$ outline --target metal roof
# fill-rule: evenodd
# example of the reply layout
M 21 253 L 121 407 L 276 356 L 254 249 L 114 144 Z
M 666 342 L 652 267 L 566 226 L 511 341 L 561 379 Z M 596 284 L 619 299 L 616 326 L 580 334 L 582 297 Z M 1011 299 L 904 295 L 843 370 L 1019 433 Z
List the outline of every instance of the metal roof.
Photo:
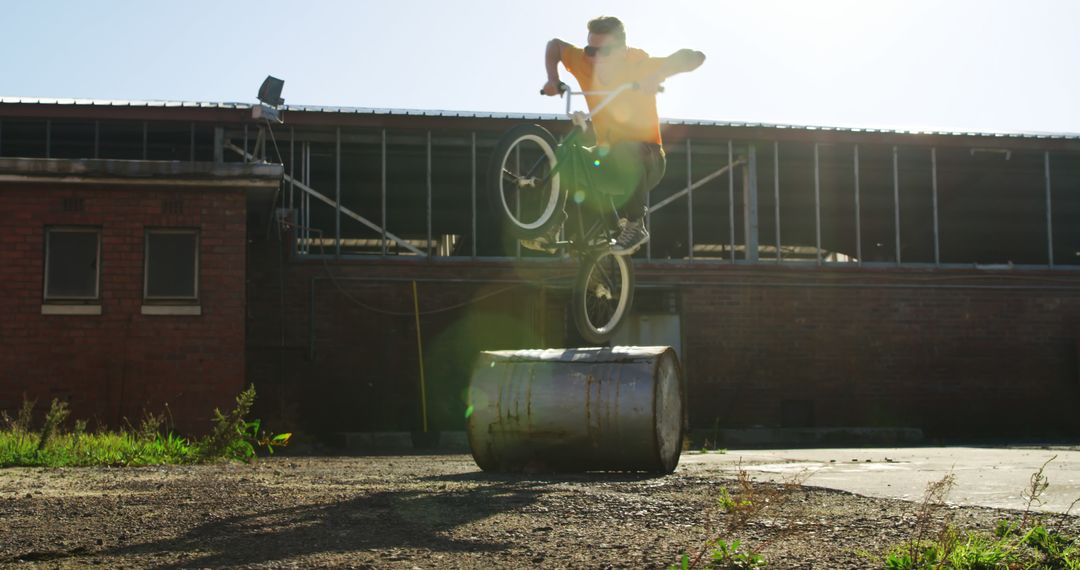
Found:
M 967 131 L 910 130 L 844 127 L 704 120 L 662 119 L 661 122 L 668 125 L 816 131 L 846 133 L 990 137 L 1008 139 L 1080 140 L 1080 133 L 1052 132 L 1001 132 Z M 282 109 L 289 112 L 338 114 L 412 116 L 423 117 L 554 121 L 568 120 L 563 114 L 489 112 L 418 109 L 353 107 L 334 106 L 286 105 Z M 251 103 L 153 100 L 129 100 L 53 98 L 0 97 L 0 104 L 50 105 L 104 107 L 226 109 L 244 110 L 253 108 Z

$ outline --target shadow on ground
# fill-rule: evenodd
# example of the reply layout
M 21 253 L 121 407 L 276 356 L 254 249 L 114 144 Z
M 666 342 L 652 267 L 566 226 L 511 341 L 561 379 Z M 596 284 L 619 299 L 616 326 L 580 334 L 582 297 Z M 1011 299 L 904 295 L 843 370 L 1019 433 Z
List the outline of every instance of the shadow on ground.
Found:
M 520 509 L 534 503 L 541 492 L 534 489 L 511 488 L 502 484 L 454 492 L 421 491 L 381 492 L 330 504 L 324 503 L 282 508 L 231 517 L 199 525 L 177 538 L 106 550 L 102 554 L 115 556 L 189 552 L 195 555 L 173 563 L 161 564 L 158 568 L 214 567 L 239 563 L 254 565 L 315 554 L 403 548 L 418 548 L 439 552 L 491 552 L 506 549 L 509 545 L 503 542 L 452 538 L 447 533 L 455 528 L 505 511 Z

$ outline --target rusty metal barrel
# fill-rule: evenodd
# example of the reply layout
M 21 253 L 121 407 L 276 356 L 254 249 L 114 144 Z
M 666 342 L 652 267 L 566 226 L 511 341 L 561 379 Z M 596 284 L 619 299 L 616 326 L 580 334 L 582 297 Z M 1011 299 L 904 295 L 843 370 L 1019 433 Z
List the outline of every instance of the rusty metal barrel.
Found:
M 671 347 L 662 346 L 498 351 L 481 352 L 470 381 L 467 435 L 475 462 L 485 471 L 641 471 L 669 473 L 676 468 L 681 452 L 684 429 L 684 386 L 678 357 Z

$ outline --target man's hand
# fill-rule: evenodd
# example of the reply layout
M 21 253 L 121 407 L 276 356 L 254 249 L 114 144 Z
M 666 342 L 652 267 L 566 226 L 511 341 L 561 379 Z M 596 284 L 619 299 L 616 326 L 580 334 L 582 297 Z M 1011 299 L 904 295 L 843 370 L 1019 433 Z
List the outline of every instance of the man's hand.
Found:
M 562 83 L 558 78 L 553 80 L 548 80 L 545 84 L 542 89 L 542 94 L 548 96 L 552 96 L 561 95 L 562 91 L 561 90 Z
M 660 85 L 665 78 L 657 74 L 656 74 L 645 77 L 637 82 L 637 88 L 641 91 L 648 94 L 655 94 L 661 91 Z

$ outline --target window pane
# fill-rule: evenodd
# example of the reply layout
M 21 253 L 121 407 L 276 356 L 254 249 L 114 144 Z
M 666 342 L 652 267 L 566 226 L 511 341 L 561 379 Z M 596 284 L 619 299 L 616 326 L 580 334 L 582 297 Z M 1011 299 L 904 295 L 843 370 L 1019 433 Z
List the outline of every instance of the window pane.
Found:
M 91 298 L 97 297 L 98 237 L 97 232 L 50 230 L 48 242 L 48 288 L 46 298 L 68 297 Z
M 148 271 L 147 282 L 147 296 L 165 298 L 194 298 L 196 293 L 195 274 L 196 252 L 196 233 L 169 233 L 153 232 L 148 235 L 147 246 Z

